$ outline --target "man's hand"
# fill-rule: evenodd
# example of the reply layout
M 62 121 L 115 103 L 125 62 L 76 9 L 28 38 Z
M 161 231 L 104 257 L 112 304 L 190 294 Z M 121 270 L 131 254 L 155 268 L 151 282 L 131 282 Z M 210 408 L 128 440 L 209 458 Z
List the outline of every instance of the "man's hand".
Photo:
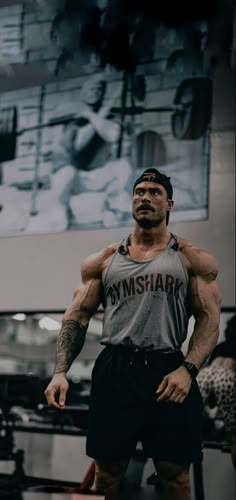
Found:
M 64 373 L 59 373 L 54 375 L 51 381 L 46 389 L 44 393 L 46 397 L 49 406 L 53 406 L 58 409 L 64 409 L 65 406 L 66 394 L 69 387 L 69 384 Z M 56 399 L 57 397 L 58 401 L 57 403 Z
M 179 368 L 165 376 L 159 386 L 156 392 L 158 396 L 157 401 L 169 401 L 178 403 L 182 403 L 185 399 L 189 393 L 192 381 L 192 378 L 185 367 L 181 366 Z
M 97 113 L 94 112 L 89 106 L 82 102 L 81 107 L 78 112 L 77 115 L 78 118 L 84 118 L 90 121 L 92 120 L 93 116 L 97 114 Z

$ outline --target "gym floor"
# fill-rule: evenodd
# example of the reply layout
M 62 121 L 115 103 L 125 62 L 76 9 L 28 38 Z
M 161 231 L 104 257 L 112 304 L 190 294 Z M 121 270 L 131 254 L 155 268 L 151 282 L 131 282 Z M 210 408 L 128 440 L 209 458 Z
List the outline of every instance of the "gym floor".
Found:
M 47 493 L 37 493 L 29 492 L 22 495 L 22 500 L 104 500 L 104 496 L 87 495 L 75 494 L 76 493 L 70 494 L 63 494 L 55 493 L 51 494 Z M 122 500 L 157 500 L 158 498 L 156 494 L 151 486 L 147 486 L 147 487 L 143 489 L 139 492 L 134 490 L 133 494 L 128 493 L 128 496 L 124 496 Z
M 103 500 L 104 498 L 103 496 L 99 496 L 91 495 L 93 496 L 88 495 L 72 494 L 63 494 L 55 493 L 51 494 L 47 493 L 35 493 L 29 492 L 23 494 L 22 500 Z
M 70 494 L 63 494 L 55 493 L 51 494 L 47 493 L 35 493 L 29 492 L 22 495 L 22 500 L 104 500 L 104 496 L 87 495 L 75 494 L 76 493 Z M 153 491 L 153 487 L 148 486 L 140 492 L 136 491 L 131 495 L 123 497 L 123 500 L 158 500 L 157 494 Z

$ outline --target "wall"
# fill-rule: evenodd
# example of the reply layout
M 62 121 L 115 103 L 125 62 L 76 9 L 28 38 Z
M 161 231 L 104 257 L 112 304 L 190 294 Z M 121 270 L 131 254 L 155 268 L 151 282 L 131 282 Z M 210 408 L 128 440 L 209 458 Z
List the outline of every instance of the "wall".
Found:
M 127 233 L 126 229 L 78 231 L 63 233 L 32 236 L 1 237 L 0 242 L 0 274 L 1 278 L 0 301 L 0 311 L 4 312 L 20 310 L 63 310 L 71 300 L 72 291 L 80 283 L 80 264 L 87 255 L 114 241 L 123 237 Z M 213 113 L 210 160 L 210 173 L 209 192 L 210 200 L 208 220 L 170 224 L 171 231 L 190 240 L 196 245 L 207 249 L 217 257 L 220 266 L 219 281 L 223 294 L 223 306 L 235 306 L 235 176 L 234 101 L 234 73 L 223 66 L 218 66 L 215 72 L 214 85 Z
M 27 310 L 63 310 L 70 301 L 73 289 L 77 286 L 80 280 L 80 266 L 85 256 L 124 236 L 129 229 L 79 231 L 31 236 L 22 236 L 0 237 L 0 273 L 1 279 L 0 300 L 0 312 Z M 170 223 L 170 230 L 190 240 L 195 244 L 214 253 L 219 261 L 220 268 L 219 281 L 223 294 L 223 306 L 235 306 L 235 288 L 234 284 L 235 268 L 235 182 L 234 97 L 235 92 L 234 79 L 234 71 L 227 68 L 223 66 L 218 65 L 215 71 L 213 113 L 211 141 L 209 192 L 210 200 L 208 220 L 199 222 Z M 14 64 L 15 78 L 5 77 L 0 72 L 0 93 L 22 87 L 32 87 L 36 84 L 53 81 L 51 70 L 55 69 L 59 46 L 55 45 L 48 45 L 51 21 L 61 0 L 53 0 L 48 3 L 44 2 L 44 8 L 36 10 L 31 2 L 1 2 L 0 31 L 1 54 L 9 63 Z M 35 63 L 35 72 L 31 69 Z M 21 71 L 24 63 L 25 72 Z

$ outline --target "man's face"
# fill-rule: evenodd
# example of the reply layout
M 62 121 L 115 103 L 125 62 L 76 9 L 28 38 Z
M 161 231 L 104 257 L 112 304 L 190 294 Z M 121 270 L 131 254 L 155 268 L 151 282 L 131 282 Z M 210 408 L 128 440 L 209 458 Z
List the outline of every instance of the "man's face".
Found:
M 171 210 L 173 206 L 173 201 L 168 198 L 168 194 L 164 187 L 160 184 L 148 181 L 144 181 L 136 186 L 134 191 L 133 198 L 133 209 L 132 213 L 134 218 L 138 224 L 142 227 L 146 228 L 158 226 L 162 221 L 166 219 L 166 215 L 167 211 Z
M 91 82 L 87 82 L 87 85 L 83 88 L 82 97 L 83 101 L 87 104 L 90 105 L 94 105 L 98 103 L 103 97 L 104 93 L 104 82 L 102 81 L 93 81 Z

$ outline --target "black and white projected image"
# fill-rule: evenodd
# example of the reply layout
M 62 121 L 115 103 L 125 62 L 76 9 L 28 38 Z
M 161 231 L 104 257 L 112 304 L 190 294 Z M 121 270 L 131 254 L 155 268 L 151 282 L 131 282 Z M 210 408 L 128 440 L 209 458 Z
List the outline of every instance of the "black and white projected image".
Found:
M 205 72 L 201 45 L 196 51 L 185 47 L 183 33 L 163 25 L 155 28 L 152 33 L 152 44 L 147 53 L 143 52 L 137 65 L 131 72 L 108 63 L 102 66 L 92 50 L 83 52 L 79 50 L 72 66 L 76 69 L 76 76 L 70 77 L 71 58 L 59 48 L 60 37 L 55 36 L 56 31 L 66 34 L 69 28 L 64 20 L 53 17 L 54 1 L 50 8 L 43 4 L 38 12 L 30 3 L 25 6 L 23 41 L 12 52 L 12 60 L 26 60 L 30 70 L 34 71 L 33 60 L 57 74 L 45 84 L 17 88 L 0 94 L 0 235 L 29 234 L 55 232 L 79 229 L 112 228 L 131 225 L 132 187 L 135 179 L 148 167 L 155 167 L 170 177 L 173 185 L 175 206 L 170 221 L 198 220 L 207 218 L 208 198 L 209 143 L 209 126 L 211 118 L 212 82 Z M 203 41 L 205 34 L 205 24 L 200 22 L 194 27 Z M 2 10 L 1 24 L 8 17 L 13 6 Z M 15 22 L 23 19 L 15 5 Z M 47 49 L 50 57 L 46 59 Z M 38 47 L 33 32 L 38 40 Z

